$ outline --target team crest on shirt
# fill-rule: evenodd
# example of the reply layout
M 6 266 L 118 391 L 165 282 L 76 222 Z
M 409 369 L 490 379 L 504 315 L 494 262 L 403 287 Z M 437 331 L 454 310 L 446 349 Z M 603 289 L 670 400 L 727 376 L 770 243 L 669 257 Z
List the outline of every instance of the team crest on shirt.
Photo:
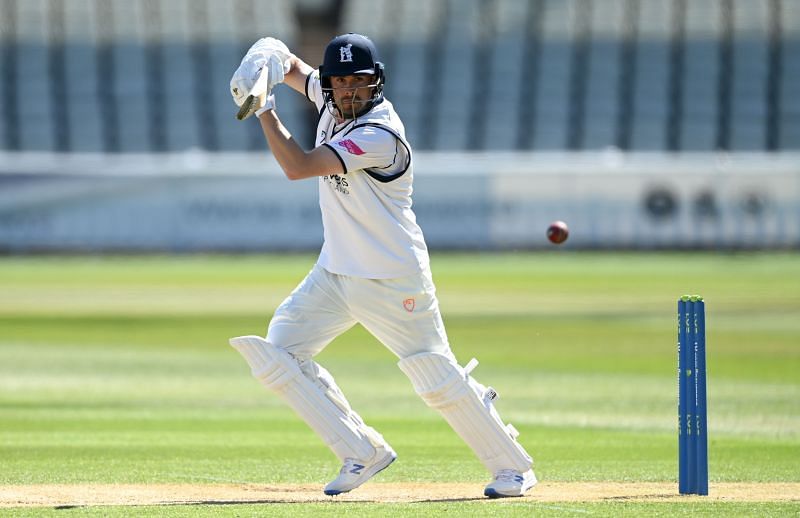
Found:
M 365 153 L 353 140 L 349 139 L 344 139 L 335 143 L 339 146 L 346 149 L 350 154 L 357 155 L 362 155 Z
M 411 312 L 415 309 L 415 299 L 413 298 L 408 298 L 403 301 L 403 306 L 406 311 Z

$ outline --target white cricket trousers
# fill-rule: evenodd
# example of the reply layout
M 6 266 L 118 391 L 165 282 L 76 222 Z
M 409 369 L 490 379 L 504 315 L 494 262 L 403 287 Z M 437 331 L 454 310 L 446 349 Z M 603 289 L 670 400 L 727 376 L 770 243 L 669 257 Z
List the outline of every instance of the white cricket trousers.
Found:
M 317 355 L 335 338 L 359 323 L 400 359 L 422 352 L 436 352 L 452 357 L 449 344 L 440 313 L 431 274 L 429 268 L 413 276 L 391 279 L 369 279 L 333 274 L 316 264 L 307 276 L 275 311 L 268 328 L 267 341 L 285 350 L 301 362 Z
M 361 324 L 400 359 L 398 365 L 410 379 L 416 391 L 430 407 L 438 410 L 492 474 L 510 468 L 525 474 L 531 467 L 532 459 L 516 440 L 517 430 L 503 423 L 487 396 L 491 391 L 473 379 L 469 374 L 474 366 L 460 367 L 451 352 L 440 314 L 430 271 L 426 269 L 417 275 L 394 279 L 366 279 L 333 274 L 316 264 L 306 277 L 276 310 L 268 328 L 267 345 L 283 349 L 297 360 L 303 373 L 313 384 L 303 383 L 302 376 L 274 376 L 275 369 L 266 376 L 272 380 L 280 379 L 293 386 L 287 401 L 326 442 L 342 461 L 348 458 L 368 460 L 380 449 L 390 449 L 380 434 L 368 426 L 351 408 L 328 372 L 310 360 L 334 339 L 357 323 Z M 239 347 L 253 368 L 253 359 L 260 360 L 265 351 L 256 346 L 256 353 Z M 262 365 L 255 361 L 254 375 L 261 377 Z M 324 412 L 316 411 L 317 404 L 326 407 Z

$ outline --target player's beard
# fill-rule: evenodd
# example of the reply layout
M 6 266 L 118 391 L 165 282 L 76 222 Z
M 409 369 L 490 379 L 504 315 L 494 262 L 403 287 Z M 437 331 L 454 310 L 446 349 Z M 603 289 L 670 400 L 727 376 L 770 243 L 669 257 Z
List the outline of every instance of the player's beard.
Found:
M 372 104 L 372 98 L 364 99 L 353 98 L 347 103 L 341 100 L 335 104 L 340 117 L 345 120 L 351 120 L 368 112 Z

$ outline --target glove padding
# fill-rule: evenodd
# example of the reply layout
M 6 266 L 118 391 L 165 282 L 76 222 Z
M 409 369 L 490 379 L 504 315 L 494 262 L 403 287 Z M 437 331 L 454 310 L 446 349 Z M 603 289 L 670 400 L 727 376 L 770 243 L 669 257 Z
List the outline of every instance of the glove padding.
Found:
M 248 51 L 235 72 L 230 82 L 230 89 L 234 101 L 240 108 L 237 118 L 242 121 L 252 115 L 264 103 L 259 99 L 270 94 L 275 85 L 283 82 L 285 73 L 289 72 L 291 54 L 283 43 L 273 38 L 261 38 Z
M 253 44 L 245 55 L 245 60 L 248 56 L 259 55 L 267 57 L 273 55 L 277 55 L 283 64 L 291 57 L 291 53 L 286 45 L 280 40 L 270 37 L 260 39 Z
M 263 90 L 269 76 L 269 71 L 264 69 L 250 92 L 262 92 L 259 94 L 251 93 L 245 98 L 236 115 L 237 120 L 243 120 L 249 117 L 262 105 L 267 93 L 262 91 Z

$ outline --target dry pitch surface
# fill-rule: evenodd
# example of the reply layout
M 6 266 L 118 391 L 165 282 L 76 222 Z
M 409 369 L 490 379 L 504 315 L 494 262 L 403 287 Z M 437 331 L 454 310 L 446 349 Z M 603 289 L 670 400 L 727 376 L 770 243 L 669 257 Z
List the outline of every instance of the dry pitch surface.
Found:
M 371 483 L 348 494 L 331 497 L 323 495 L 321 486 L 282 484 L 269 485 L 247 484 L 169 484 L 139 485 L 125 484 L 37 485 L 14 485 L 0 486 L 0 507 L 66 507 L 112 505 L 243 504 L 322 502 L 334 501 L 391 503 L 490 500 L 483 497 L 481 484 L 465 483 Z M 528 495 L 513 501 L 544 502 L 654 501 L 688 501 L 694 499 L 706 501 L 755 502 L 800 501 L 800 483 L 712 483 L 707 497 L 679 495 L 675 483 L 553 482 L 540 482 Z

